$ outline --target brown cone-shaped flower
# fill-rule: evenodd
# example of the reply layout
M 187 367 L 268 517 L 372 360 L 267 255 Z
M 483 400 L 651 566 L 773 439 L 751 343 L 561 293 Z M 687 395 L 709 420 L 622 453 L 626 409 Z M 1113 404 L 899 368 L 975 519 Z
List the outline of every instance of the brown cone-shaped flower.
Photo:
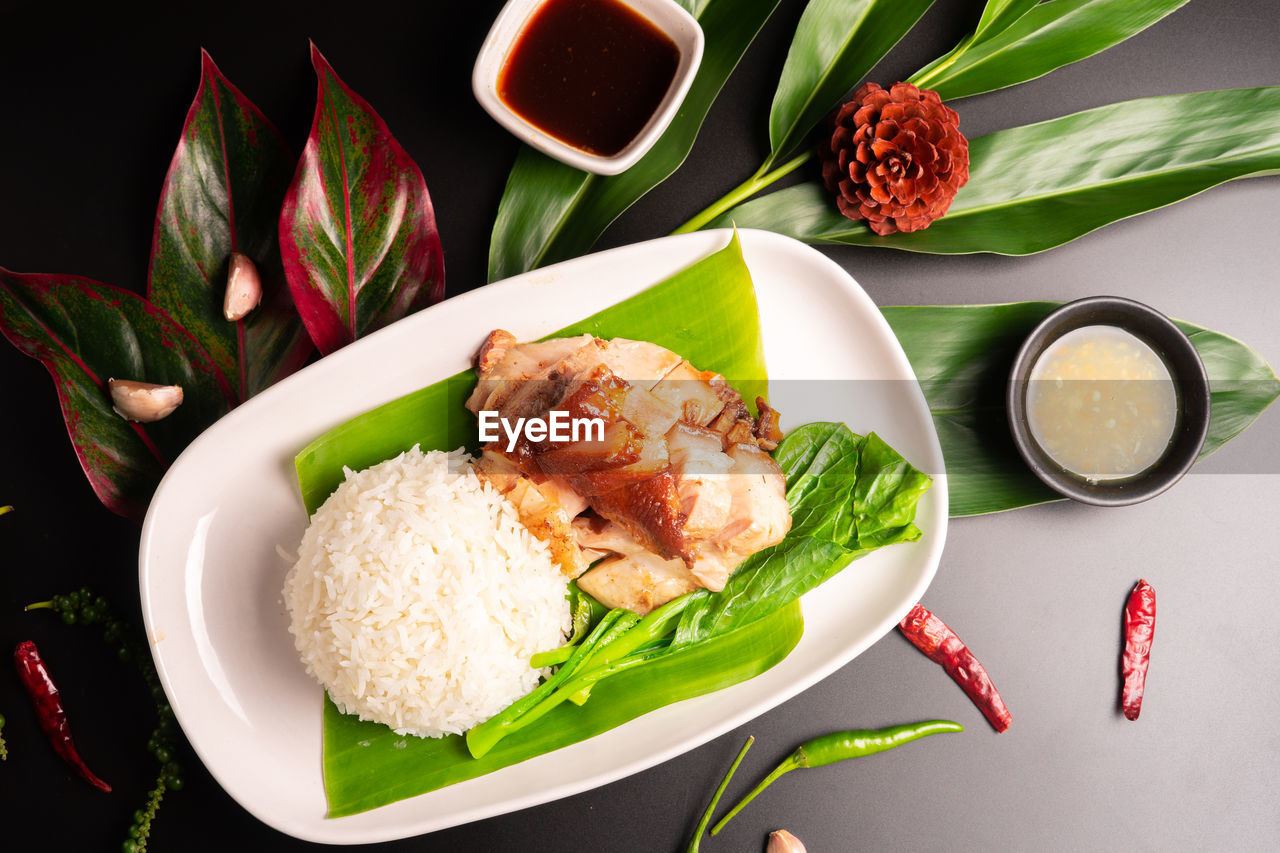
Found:
M 824 184 L 835 196 L 840 212 L 852 220 L 864 219 L 875 233 L 882 235 L 920 230 L 945 213 L 959 188 L 967 182 L 969 174 L 968 140 L 958 130 L 958 114 L 942 103 L 936 92 L 897 82 L 887 91 L 876 83 L 866 83 L 833 115 L 831 140 L 819 148 Z

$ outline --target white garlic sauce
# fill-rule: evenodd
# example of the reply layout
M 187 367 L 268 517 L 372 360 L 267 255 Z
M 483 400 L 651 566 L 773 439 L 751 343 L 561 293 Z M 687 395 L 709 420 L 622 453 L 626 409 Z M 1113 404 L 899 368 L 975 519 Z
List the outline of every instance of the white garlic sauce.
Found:
M 1051 343 L 1037 359 L 1030 373 L 1026 399 L 1027 421 L 1034 439 L 1056 464 L 1091 483 L 1137 476 L 1158 462 L 1167 450 L 1179 416 L 1176 388 L 1165 362 L 1147 343 L 1120 327 L 1095 324 L 1072 330 Z

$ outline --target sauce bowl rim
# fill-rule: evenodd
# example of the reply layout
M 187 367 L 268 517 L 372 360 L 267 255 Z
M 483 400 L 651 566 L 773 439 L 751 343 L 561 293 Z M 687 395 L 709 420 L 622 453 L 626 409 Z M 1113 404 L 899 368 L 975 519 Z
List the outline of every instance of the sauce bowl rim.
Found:
M 1203 363 L 1193 343 L 1172 319 L 1148 305 L 1124 297 L 1100 295 L 1078 299 L 1058 307 L 1037 324 L 1020 345 L 1009 374 L 1006 392 L 1007 419 L 1012 437 L 1021 459 L 1040 480 L 1065 497 L 1094 506 L 1126 506 L 1149 500 L 1173 486 L 1195 463 L 1206 438 L 1210 419 L 1210 387 Z M 1168 450 L 1151 468 L 1131 478 L 1090 483 L 1053 462 L 1031 434 L 1026 411 L 1026 389 L 1031 370 L 1047 347 L 1072 330 L 1093 325 L 1115 326 L 1134 335 L 1152 347 L 1163 362 L 1176 386 L 1178 421 Z
M 532 17 L 548 0 L 508 0 L 496 17 L 477 55 L 471 78 L 473 96 L 487 113 L 517 138 L 545 154 L 577 169 L 605 176 L 620 174 L 640 160 L 656 143 L 673 120 L 688 94 L 701 63 L 705 47 L 705 37 L 698 21 L 675 0 L 619 0 L 671 39 L 679 52 L 678 66 L 666 94 L 650 118 L 633 139 L 617 153 L 609 156 L 594 154 L 564 142 L 522 116 L 499 97 L 498 84 L 502 70 Z

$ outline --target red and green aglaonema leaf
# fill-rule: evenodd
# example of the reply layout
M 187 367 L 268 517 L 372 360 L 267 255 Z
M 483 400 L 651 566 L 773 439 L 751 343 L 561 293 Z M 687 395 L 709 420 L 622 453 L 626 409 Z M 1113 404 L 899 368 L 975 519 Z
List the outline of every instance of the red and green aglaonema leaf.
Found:
M 90 484 L 104 505 L 121 515 L 141 522 L 153 492 L 167 466 L 194 437 L 231 407 L 234 394 L 201 345 L 166 313 L 134 293 L 75 276 L 13 273 L 0 268 L 0 332 L 22 352 L 41 361 L 53 378 L 70 437 Z M 146 425 L 128 422 L 113 410 L 106 382 L 112 378 L 183 386 L 184 402 L 165 419 Z
M 149 297 L 202 344 L 241 402 L 301 366 L 312 348 L 286 285 L 278 241 L 278 213 L 291 179 L 294 159 L 275 127 L 219 70 L 207 52 L 202 52 L 202 76 L 166 177 L 156 217 L 149 277 Z M 262 304 L 240 321 L 227 321 L 222 310 L 230 253 L 239 252 L 254 260 L 263 284 Z
M 313 44 L 310 55 L 318 78 L 317 102 L 312 128 L 280 214 L 279 233 L 284 265 L 292 295 L 313 342 L 325 354 L 442 298 L 444 289 L 443 254 L 427 189 L 421 170 L 392 136 L 387 126 L 370 105 L 341 81 Z

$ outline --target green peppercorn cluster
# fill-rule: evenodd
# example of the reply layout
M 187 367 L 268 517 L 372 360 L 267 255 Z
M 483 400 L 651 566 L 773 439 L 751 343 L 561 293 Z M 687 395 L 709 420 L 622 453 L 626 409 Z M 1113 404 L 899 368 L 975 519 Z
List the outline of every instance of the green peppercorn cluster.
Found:
M 161 766 L 157 780 L 143 808 L 135 812 L 128 836 L 122 846 L 123 853 L 145 853 L 151 825 L 166 790 L 181 790 L 183 783 L 180 766 L 175 760 L 176 722 L 149 654 L 133 635 L 128 624 L 114 615 L 106 599 L 86 587 L 68 594 L 56 596 L 48 601 L 30 605 L 26 609 L 50 609 L 58 613 L 64 624 L 102 627 L 104 639 L 115 648 L 120 659 L 137 666 L 149 690 L 157 711 L 158 722 L 147 743 L 147 748 Z
M 123 853 L 146 853 L 150 825 L 155 816 L 166 788 L 166 778 L 163 768 L 155 786 L 148 795 L 148 799 L 144 808 L 134 812 L 132 824 L 129 831 L 129 836 L 122 846 Z M 175 788 L 182 786 L 179 778 L 179 784 Z

